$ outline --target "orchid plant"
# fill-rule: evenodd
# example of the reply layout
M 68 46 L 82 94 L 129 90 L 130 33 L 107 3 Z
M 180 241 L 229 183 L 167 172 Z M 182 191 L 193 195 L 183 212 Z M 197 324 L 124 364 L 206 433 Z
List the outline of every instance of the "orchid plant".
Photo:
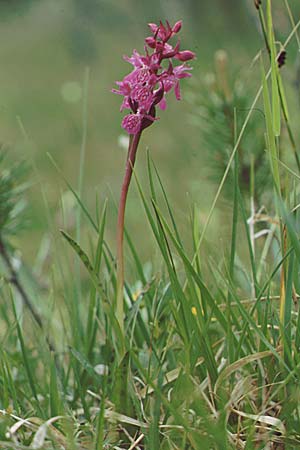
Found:
M 139 54 L 135 49 L 131 57 L 124 56 L 124 59 L 133 65 L 133 69 L 121 82 L 116 82 L 118 88 L 111 91 L 124 97 L 120 111 L 127 109 L 131 111 L 123 118 L 122 126 L 130 136 L 126 166 L 119 204 L 117 232 L 117 295 L 115 311 L 117 321 L 123 335 L 123 304 L 124 270 L 123 239 L 124 235 L 124 223 L 126 200 L 135 161 L 138 146 L 143 130 L 150 126 L 157 120 L 156 113 L 156 106 L 162 110 L 166 109 L 166 95 L 173 89 L 177 100 L 181 100 L 180 87 L 180 80 L 191 76 L 190 69 L 186 62 L 195 58 L 195 54 L 188 50 L 180 50 L 180 42 L 178 38 L 175 46 L 171 45 L 169 41 L 178 34 L 182 26 L 182 21 L 177 21 L 172 28 L 167 20 L 165 26 L 161 21 L 159 25 L 152 23 L 148 24 L 152 34 L 145 39 L 144 54 Z M 179 61 L 180 64 L 175 65 L 175 61 Z

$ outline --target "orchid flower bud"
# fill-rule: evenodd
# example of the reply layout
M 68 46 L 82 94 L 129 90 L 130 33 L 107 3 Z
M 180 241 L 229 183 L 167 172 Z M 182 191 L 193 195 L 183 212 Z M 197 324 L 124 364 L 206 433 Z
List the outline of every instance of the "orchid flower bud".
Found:
M 182 20 L 178 21 L 177 21 L 173 27 L 172 30 L 172 32 L 176 34 L 181 30 L 182 24 Z
M 185 62 L 194 59 L 196 55 L 195 54 L 194 52 L 187 50 L 186 50 L 178 52 L 175 56 L 175 58 L 183 62 Z

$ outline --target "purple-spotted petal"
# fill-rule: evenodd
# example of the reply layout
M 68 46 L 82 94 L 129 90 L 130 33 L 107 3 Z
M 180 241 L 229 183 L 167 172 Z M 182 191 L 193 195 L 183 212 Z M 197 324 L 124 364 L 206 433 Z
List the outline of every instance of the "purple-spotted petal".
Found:
M 148 86 L 144 86 L 136 85 L 133 89 L 131 94 L 131 98 L 137 102 L 139 109 L 144 109 L 142 110 L 148 111 L 150 107 L 154 100 L 154 95 L 152 91 Z
M 134 134 L 132 135 L 139 133 L 141 128 L 141 116 L 137 114 L 129 114 L 124 117 L 122 123 L 122 127 L 130 134 Z

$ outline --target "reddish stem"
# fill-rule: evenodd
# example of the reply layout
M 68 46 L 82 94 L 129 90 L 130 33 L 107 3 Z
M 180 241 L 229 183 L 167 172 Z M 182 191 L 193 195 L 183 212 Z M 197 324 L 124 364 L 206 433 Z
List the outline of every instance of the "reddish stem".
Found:
M 118 212 L 117 237 L 117 291 L 116 308 L 115 312 L 122 334 L 124 330 L 123 317 L 124 305 L 123 307 L 124 271 L 124 256 L 123 249 L 124 229 L 124 225 L 126 202 L 127 196 L 135 162 L 138 145 L 141 135 L 141 131 L 132 137 L 130 141 L 129 146 L 124 177 L 122 186 Z

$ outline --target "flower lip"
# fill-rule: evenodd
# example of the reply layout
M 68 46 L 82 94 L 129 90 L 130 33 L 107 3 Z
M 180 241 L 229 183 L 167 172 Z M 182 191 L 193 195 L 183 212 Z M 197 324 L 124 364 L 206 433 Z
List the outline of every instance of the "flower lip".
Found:
M 136 114 L 127 114 L 123 119 L 122 123 L 122 127 L 130 134 L 136 134 L 140 131 L 141 127 L 141 119 L 140 115 Z
M 148 111 L 150 107 L 153 102 L 153 93 L 151 89 L 148 88 L 150 87 L 136 85 L 133 89 L 131 94 L 131 98 L 135 101 L 137 102 L 139 108 L 144 109 L 142 110 Z

